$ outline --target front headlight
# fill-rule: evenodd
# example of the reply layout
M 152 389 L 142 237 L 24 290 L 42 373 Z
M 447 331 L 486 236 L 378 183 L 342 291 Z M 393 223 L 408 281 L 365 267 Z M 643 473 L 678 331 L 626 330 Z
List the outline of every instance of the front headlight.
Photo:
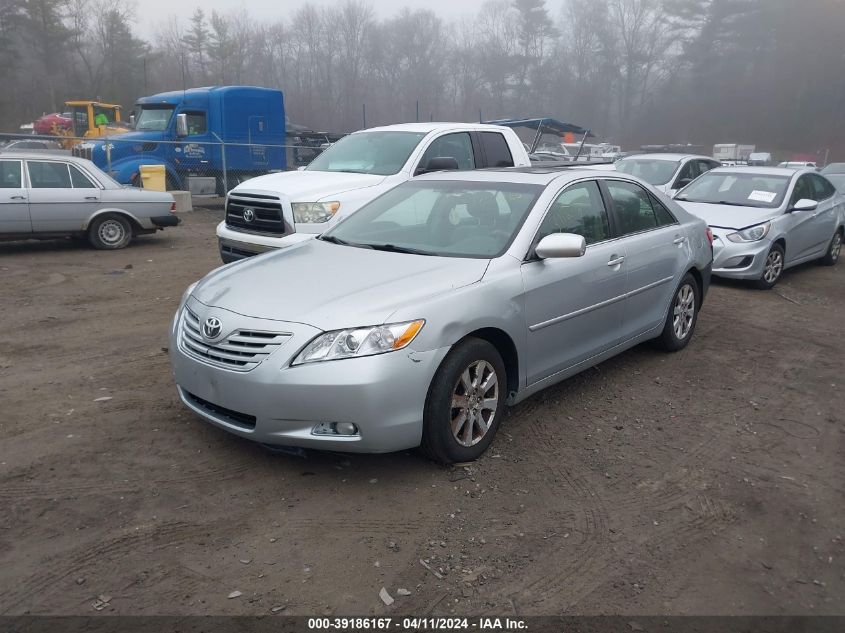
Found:
M 322 223 L 326 222 L 332 218 L 340 208 L 340 202 L 334 201 L 333 202 L 317 203 L 292 203 L 292 209 L 295 223 Z
M 306 346 L 293 361 L 292 365 L 374 355 L 399 350 L 410 344 L 421 330 L 425 323 L 424 319 L 416 321 L 385 325 L 332 331 L 319 335 Z
M 754 242 L 762 239 L 769 233 L 771 226 L 771 222 L 765 222 L 765 223 L 758 225 L 733 233 L 726 235 L 727 239 L 735 243 L 748 242 Z

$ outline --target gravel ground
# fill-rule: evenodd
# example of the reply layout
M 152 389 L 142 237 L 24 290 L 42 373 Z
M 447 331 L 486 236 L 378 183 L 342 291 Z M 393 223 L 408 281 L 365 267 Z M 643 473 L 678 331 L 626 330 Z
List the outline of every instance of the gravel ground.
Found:
M 711 290 L 691 346 L 670 356 L 643 345 L 531 398 L 511 411 L 489 453 L 477 463 L 450 468 L 436 466 L 412 452 L 377 456 L 273 454 L 205 424 L 180 405 L 169 373 L 166 331 L 185 286 L 218 265 L 213 227 L 221 211 L 198 210 L 184 216 L 185 224 L 116 252 L 97 252 L 69 241 L 0 244 L 1 331 L 0 343 L 0 614 L 272 614 L 496 614 L 845 614 L 845 434 L 841 371 L 845 267 L 804 266 L 789 272 L 774 292 L 717 282 Z M 388 608 L 378 596 L 383 586 L 396 601 Z

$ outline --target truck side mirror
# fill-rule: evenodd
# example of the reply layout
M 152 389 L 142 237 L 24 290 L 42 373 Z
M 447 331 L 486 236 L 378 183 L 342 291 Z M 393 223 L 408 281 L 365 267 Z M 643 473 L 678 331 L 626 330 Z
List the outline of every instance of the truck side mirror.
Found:
M 415 175 L 439 171 L 459 170 L 459 165 L 456 158 L 449 156 L 445 156 L 441 157 L 434 157 L 429 160 L 424 167 L 420 167 L 416 170 Z
M 130 127 L 134 128 L 135 126 L 135 116 L 134 114 L 129 116 L 129 121 Z
M 177 137 L 183 137 L 188 136 L 187 114 L 178 114 L 176 118 L 176 133 Z

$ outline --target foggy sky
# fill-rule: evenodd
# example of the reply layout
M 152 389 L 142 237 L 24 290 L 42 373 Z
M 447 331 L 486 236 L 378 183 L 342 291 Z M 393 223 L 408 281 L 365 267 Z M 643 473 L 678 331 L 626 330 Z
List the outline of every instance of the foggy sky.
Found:
M 158 25 L 175 15 L 186 25 L 197 6 L 202 6 L 208 16 L 213 9 L 219 12 L 239 11 L 245 8 L 253 19 L 272 21 L 289 18 L 294 11 L 306 4 L 329 6 L 333 4 L 332 0 L 157 0 L 144 0 L 137 4 L 136 20 L 139 34 L 146 38 L 152 37 Z M 390 17 L 406 6 L 412 10 L 422 8 L 431 9 L 441 17 L 450 21 L 465 15 L 474 15 L 483 4 L 483 0 L 407 0 L 368 0 L 379 18 Z

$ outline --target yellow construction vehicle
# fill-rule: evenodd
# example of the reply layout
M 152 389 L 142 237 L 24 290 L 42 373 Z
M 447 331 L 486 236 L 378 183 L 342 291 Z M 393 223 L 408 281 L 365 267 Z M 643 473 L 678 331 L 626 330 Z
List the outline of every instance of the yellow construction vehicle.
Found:
M 54 125 L 53 134 L 70 138 L 60 142 L 69 149 L 81 138 L 94 138 L 122 134 L 130 131 L 130 127 L 121 121 L 121 105 L 101 103 L 94 101 L 80 101 L 65 101 L 66 111 L 70 113 L 72 124 L 68 127 L 61 127 Z

